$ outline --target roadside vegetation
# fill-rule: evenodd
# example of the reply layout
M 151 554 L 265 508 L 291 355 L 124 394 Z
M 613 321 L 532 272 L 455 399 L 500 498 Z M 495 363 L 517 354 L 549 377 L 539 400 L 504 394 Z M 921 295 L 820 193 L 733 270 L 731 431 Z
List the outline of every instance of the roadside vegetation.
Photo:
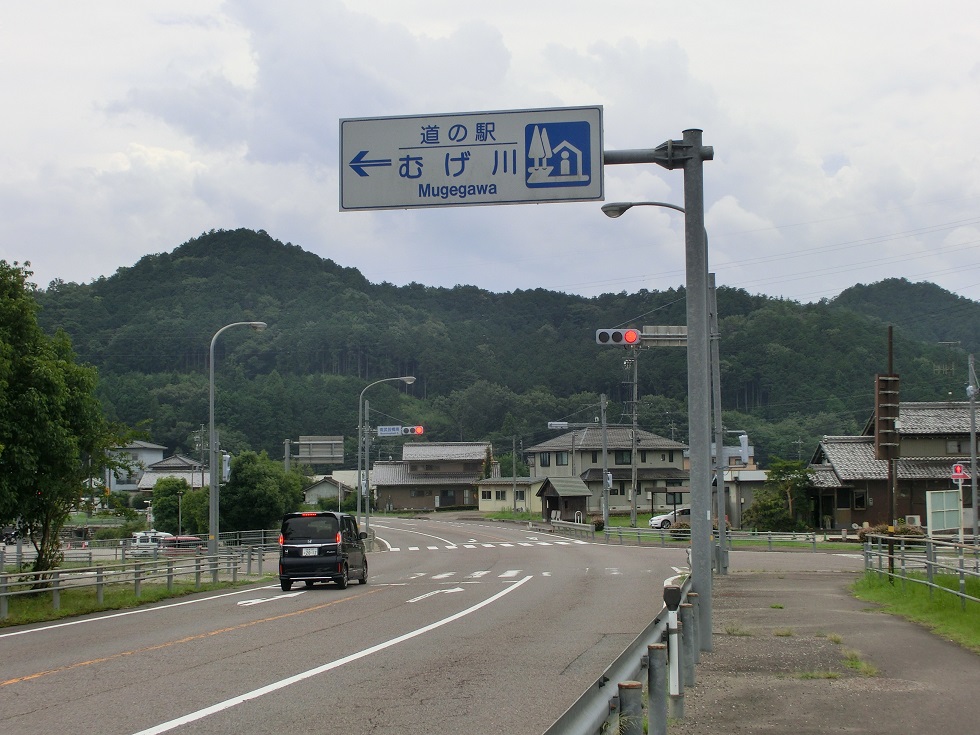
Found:
M 934 589 L 930 598 L 929 588 L 922 584 L 897 580 L 892 585 L 886 577 L 870 572 L 856 582 L 852 588 L 855 595 L 860 599 L 877 603 L 883 611 L 923 625 L 934 633 L 954 641 L 975 652 L 980 653 L 980 604 L 968 600 L 964 610 L 961 601 L 957 596 Z M 980 598 L 980 579 L 967 579 L 966 594 Z M 959 588 L 956 576 L 935 577 L 936 583 L 954 590 Z

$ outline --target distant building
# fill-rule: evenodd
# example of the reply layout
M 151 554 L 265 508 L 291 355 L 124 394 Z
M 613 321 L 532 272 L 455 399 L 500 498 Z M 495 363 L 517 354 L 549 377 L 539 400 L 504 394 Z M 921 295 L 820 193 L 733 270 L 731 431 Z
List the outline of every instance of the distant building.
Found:
M 815 527 L 836 529 L 891 522 L 892 489 L 897 520 L 912 516 L 926 524 L 926 492 L 934 490 L 948 490 L 956 488 L 950 476 L 953 463 L 969 464 L 970 452 L 969 432 L 970 418 L 968 402 L 899 402 L 898 418 L 894 423 L 899 445 L 896 460 L 876 459 L 875 434 L 881 424 L 872 416 L 861 436 L 824 436 L 809 463 L 813 487 L 810 494 L 813 508 L 811 522 Z M 972 506 L 964 514 L 964 522 L 972 526 Z M 889 487 L 889 462 L 893 462 L 892 488 Z M 964 493 L 964 505 L 972 503 L 971 493 Z
M 517 510 L 522 512 L 541 513 L 541 500 L 536 493 L 546 478 L 532 477 L 495 477 L 476 480 L 476 488 L 479 499 L 479 511 L 506 511 Z
M 117 457 L 129 460 L 132 465 L 131 470 L 117 473 L 110 470 L 106 472 L 105 484 L 111 492 L 121 491 L 134 492 L 138 490 L 139 483 L 147 467 L 163 460 L 166 447 L 144 441 L 133 441 L 128 445 L 110 450 Z
M 160 461 L 147 466 L 138 483 L 137 490 L 142 493 L 152 494 L 153 488 L 158 480 L 164 478 L 176 478 L 183 479 L 192 490 L 209 487 L 210 477 L 208 469 L 198 461 L 183 455 L 173 455 Z
M 443 507 L 478 506 L 477 483 L 484 475 L 484 464 L 488 455 L 492 452 L 491 445 L 485 442 L 409 442 L 404 445 L 402 461 L 376 462 L 371 470 L 371 484 L 376 494 L 378 507 L 393 510 L 431 510 Z M 491 476 L 499 477 L 499 467 L 491 456 Z
M 600 514 L 603 487 L 602 468 L 602 429 L 598 426 L 571 431 L 527 449 L 528 461 L 534 476 L 551 478 L 571 477 L 580 479 L 591 492 L 585 503 L 587 512 Z M 652 512 L 670 507 L 675 502 L 689 504 L 689 472 L 686 468 L 685 457 L 686 445 L 643 430 L 637 430 L 637 477 L 638 507 Z M 623 512 L 631 509 L 632 461 L 632 440 L 630 428 L 608 427 L 606 431 L 607 461 L 608 470 L 612 475 L 612 487 L 610 491 L 610 512 Z

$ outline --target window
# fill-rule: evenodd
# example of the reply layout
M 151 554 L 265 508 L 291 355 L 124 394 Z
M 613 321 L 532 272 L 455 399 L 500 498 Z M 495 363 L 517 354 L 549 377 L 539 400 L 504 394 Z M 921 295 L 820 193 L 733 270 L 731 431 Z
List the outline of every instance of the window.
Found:
M 615 464 L 620 465 L 627 465 L 631 464 L 631 450 L 615 450 L 614 460 Z
M 836 509 L 851 509 L 851 494 L 849 490 L 845 489 L 838 489 L 836 493 Z
M 958 440 L 946 440 L 946 453 L 952 455 L 968 454 L 969 441 L 961 442 Z
M 483 500 L 487 500 L 487 501 L 491 500 L 492 495 L 490 490 L 481 490 L 481 499 Z
M 863 490 L 854 490 L 853 507 L 856 510 L 866 510 L 867 506 L 867 492 Z
M 591 453 L 591 460 L 592 464 L 597 464 L 599 460 L 599 454 L 596 450 Z
M 523 490 L 517 490 L 516 493 L 516 500 L 519 501 L 524 501 L 525 499 L 525 491 Z
M 507 490 L 496 490 L 496 501 L 507 501 Z
M 646 463 L 647 461 L 647 451 L 645 450 L 640 450 L 640 463 Z
M 619 485 L 615 484 L 611 487 L 609 492 L 610 496 L 618 496 L 625 495 L 624 483 L 617 484 Z
M 541 467 L 549 467 L 551 463 L 550 460 L 550 453 L 544 452 L 538 454 L 539 462 Z
M 674 461 L 674 452 L 672 449 L 668 454 L 668 461 L 671 463 L 675 462 Z
M 556 466 L 568 466 L 568 451 L 559 451 L 555 453 L 555 462 Z

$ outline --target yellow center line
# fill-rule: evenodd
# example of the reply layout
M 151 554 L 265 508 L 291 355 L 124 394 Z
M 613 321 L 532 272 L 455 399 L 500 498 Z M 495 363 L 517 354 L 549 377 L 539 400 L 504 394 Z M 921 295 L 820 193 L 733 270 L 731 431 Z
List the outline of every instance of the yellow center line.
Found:
M 273 622 L 295 616 L 317 611 L 328 607 L 382 591 L 380 587 L 357 594 L 312 607 L 268 617 L 232 626 L 214 630 L 142 648 L 119 652 L 108 656 L 75 663 L 60 667 L 6 680 L 0 682 L 0 687 L 38 679 L 47 676 L 87 666 L 103 663 L 128 656 L 150 652 L 167 648 L 175 645 L 187 643 L 226 633 L 244 629 L 259 624 Z

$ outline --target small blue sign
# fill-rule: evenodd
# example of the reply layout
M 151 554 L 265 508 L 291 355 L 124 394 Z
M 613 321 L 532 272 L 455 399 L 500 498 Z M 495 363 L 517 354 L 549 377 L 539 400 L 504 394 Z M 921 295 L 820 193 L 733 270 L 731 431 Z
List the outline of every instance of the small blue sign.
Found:
M 548 122 L 525 125 L 525 153 L 528 163 L 525 176 L 525 183 L 528 188 L 542 188 L 588 186 L 592 179 L 591 164 L 591 127 L 588 121 Z

